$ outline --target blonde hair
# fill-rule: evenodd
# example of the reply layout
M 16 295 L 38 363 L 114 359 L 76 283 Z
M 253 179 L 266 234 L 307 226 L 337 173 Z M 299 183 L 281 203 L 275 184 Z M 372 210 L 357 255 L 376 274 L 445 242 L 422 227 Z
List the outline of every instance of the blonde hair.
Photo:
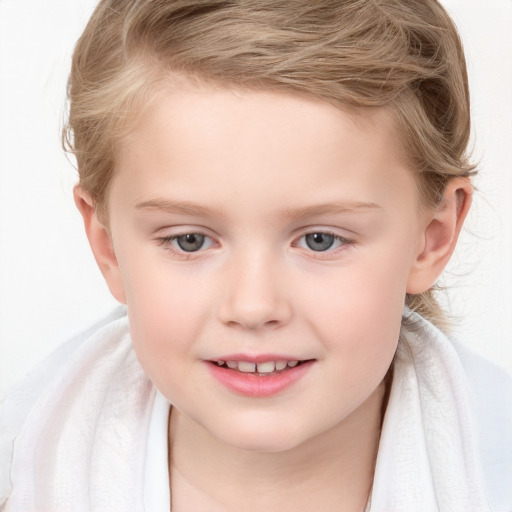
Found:
M 453 176 L 469 177 L 475 171 L 466 154 L 470 128 L 468 83 L 464 56 L 457 29 L 437 0 L 101 0 L 75 48 L 68 90 L 70 103 L 69 122 L 64 131 L 64 144 L 76 157 L 81 185 L 91 196 L 100 211 L 104 212 L 108 187 L 114 171 L 117 144 L 136 121 L 136 115 L 149 103 L 155 92 L 173 74 L 231 87 L 296 91 L 325 100 L 345 109 L 385 107 L 391 110 L 412 169 L 418 176 L 418 185 L 423 203 L 430 207 L 439 206 L 446 183 Z M 440 326 L 444 316 L 430 289 L 425 293 L 406 297 L 406 304 Z

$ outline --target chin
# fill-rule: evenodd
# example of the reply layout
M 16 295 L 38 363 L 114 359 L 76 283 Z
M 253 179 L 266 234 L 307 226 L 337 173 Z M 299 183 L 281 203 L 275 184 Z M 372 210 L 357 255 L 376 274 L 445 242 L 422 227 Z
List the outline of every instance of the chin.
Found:
M 223 431 L 218 437 L 222 442 L 236 449 L 249 452 L 274 453 L 284 452 L 294 448 L 306 441 L 303 435 L 296 431 L 292 431 L 284 427 L 280 428 L 278 424 L 275 424 L 271 427 L 265 426 L 258 428 L 254 425 L 237 428 L 234 424 L 228 429 Z

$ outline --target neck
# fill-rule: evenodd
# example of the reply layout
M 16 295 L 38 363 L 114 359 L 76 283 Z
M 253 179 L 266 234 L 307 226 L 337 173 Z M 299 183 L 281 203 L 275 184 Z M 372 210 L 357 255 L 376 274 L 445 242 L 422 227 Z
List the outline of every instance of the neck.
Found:
M 315 510 L 342 512 L 363 512 L 371 489 L 380 433 L 381 417 L 384 389 L 383 384 L 357 409 L 333 428 L 289 450 L 275 453 L 250 452 L 227 445 L 212 436 L 192 420 L 173 408 L 170 424 L 170 468 L 173 512 L 181 512 L 195 510 L 251 512 L 264 509 L 268 512 L 291 510 L 298 512 Z

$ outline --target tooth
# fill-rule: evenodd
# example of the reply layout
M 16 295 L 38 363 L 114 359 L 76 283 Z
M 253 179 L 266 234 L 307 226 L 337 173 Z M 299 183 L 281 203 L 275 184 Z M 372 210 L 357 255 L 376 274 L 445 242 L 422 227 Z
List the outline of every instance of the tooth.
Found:
M 221 366 L 225 364 L 225 361 L 219 360 L 217 362 L 218 367 L 219 366 Z
M 254 363 L 241 361 L 239 362 L 238 363 L 238 368 L 240 372 L 249 373 L 254 373 L 256 368 L 256 364 Z
M 227 361 L 226 363 L 228 367 L 228 368 L 233 369 L 237 369 L 238 367 L 238 363 L 235 361 Z
M 274 371 L 276 366 L 274 361 L 268 361 L 270 362 L 258 363 L 257 366 L 257 371 L 260 373 L 270 373 Z
M 296 366 L 297 366 L 298 362 L 299 361 L 288 361 L 287 365 L 292 368 Z
M 285 369 L 287 366 L 287 362 L 285 361 L 277 361 L 275 364 L 275 369 L 279 371 Z

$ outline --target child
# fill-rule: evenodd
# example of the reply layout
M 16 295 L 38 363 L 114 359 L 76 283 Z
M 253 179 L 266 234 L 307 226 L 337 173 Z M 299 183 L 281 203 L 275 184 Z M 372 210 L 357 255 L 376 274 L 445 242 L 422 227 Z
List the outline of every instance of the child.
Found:
M 473 166 L 468 160 L 469 108 L 464 58 L 454 25 L 436 1 L 142 0 L 102 0 L 75 49 L 69 92 L 71 104 L 67 142 L 77 158 L 80 180 L 74 192 L 96 260 L 115 299 L 127 306 L 87 334 L 68 343 L 7 397 L 3 407 L 0 446 L 0 503 L 4 511 L 191 511 L 316 510 L 327 511 L 512 511 L 511 381 L 508 377 L 448 340 L 438 328 L 445 324 L 432 289 L 450 257 L 471 202 Z

